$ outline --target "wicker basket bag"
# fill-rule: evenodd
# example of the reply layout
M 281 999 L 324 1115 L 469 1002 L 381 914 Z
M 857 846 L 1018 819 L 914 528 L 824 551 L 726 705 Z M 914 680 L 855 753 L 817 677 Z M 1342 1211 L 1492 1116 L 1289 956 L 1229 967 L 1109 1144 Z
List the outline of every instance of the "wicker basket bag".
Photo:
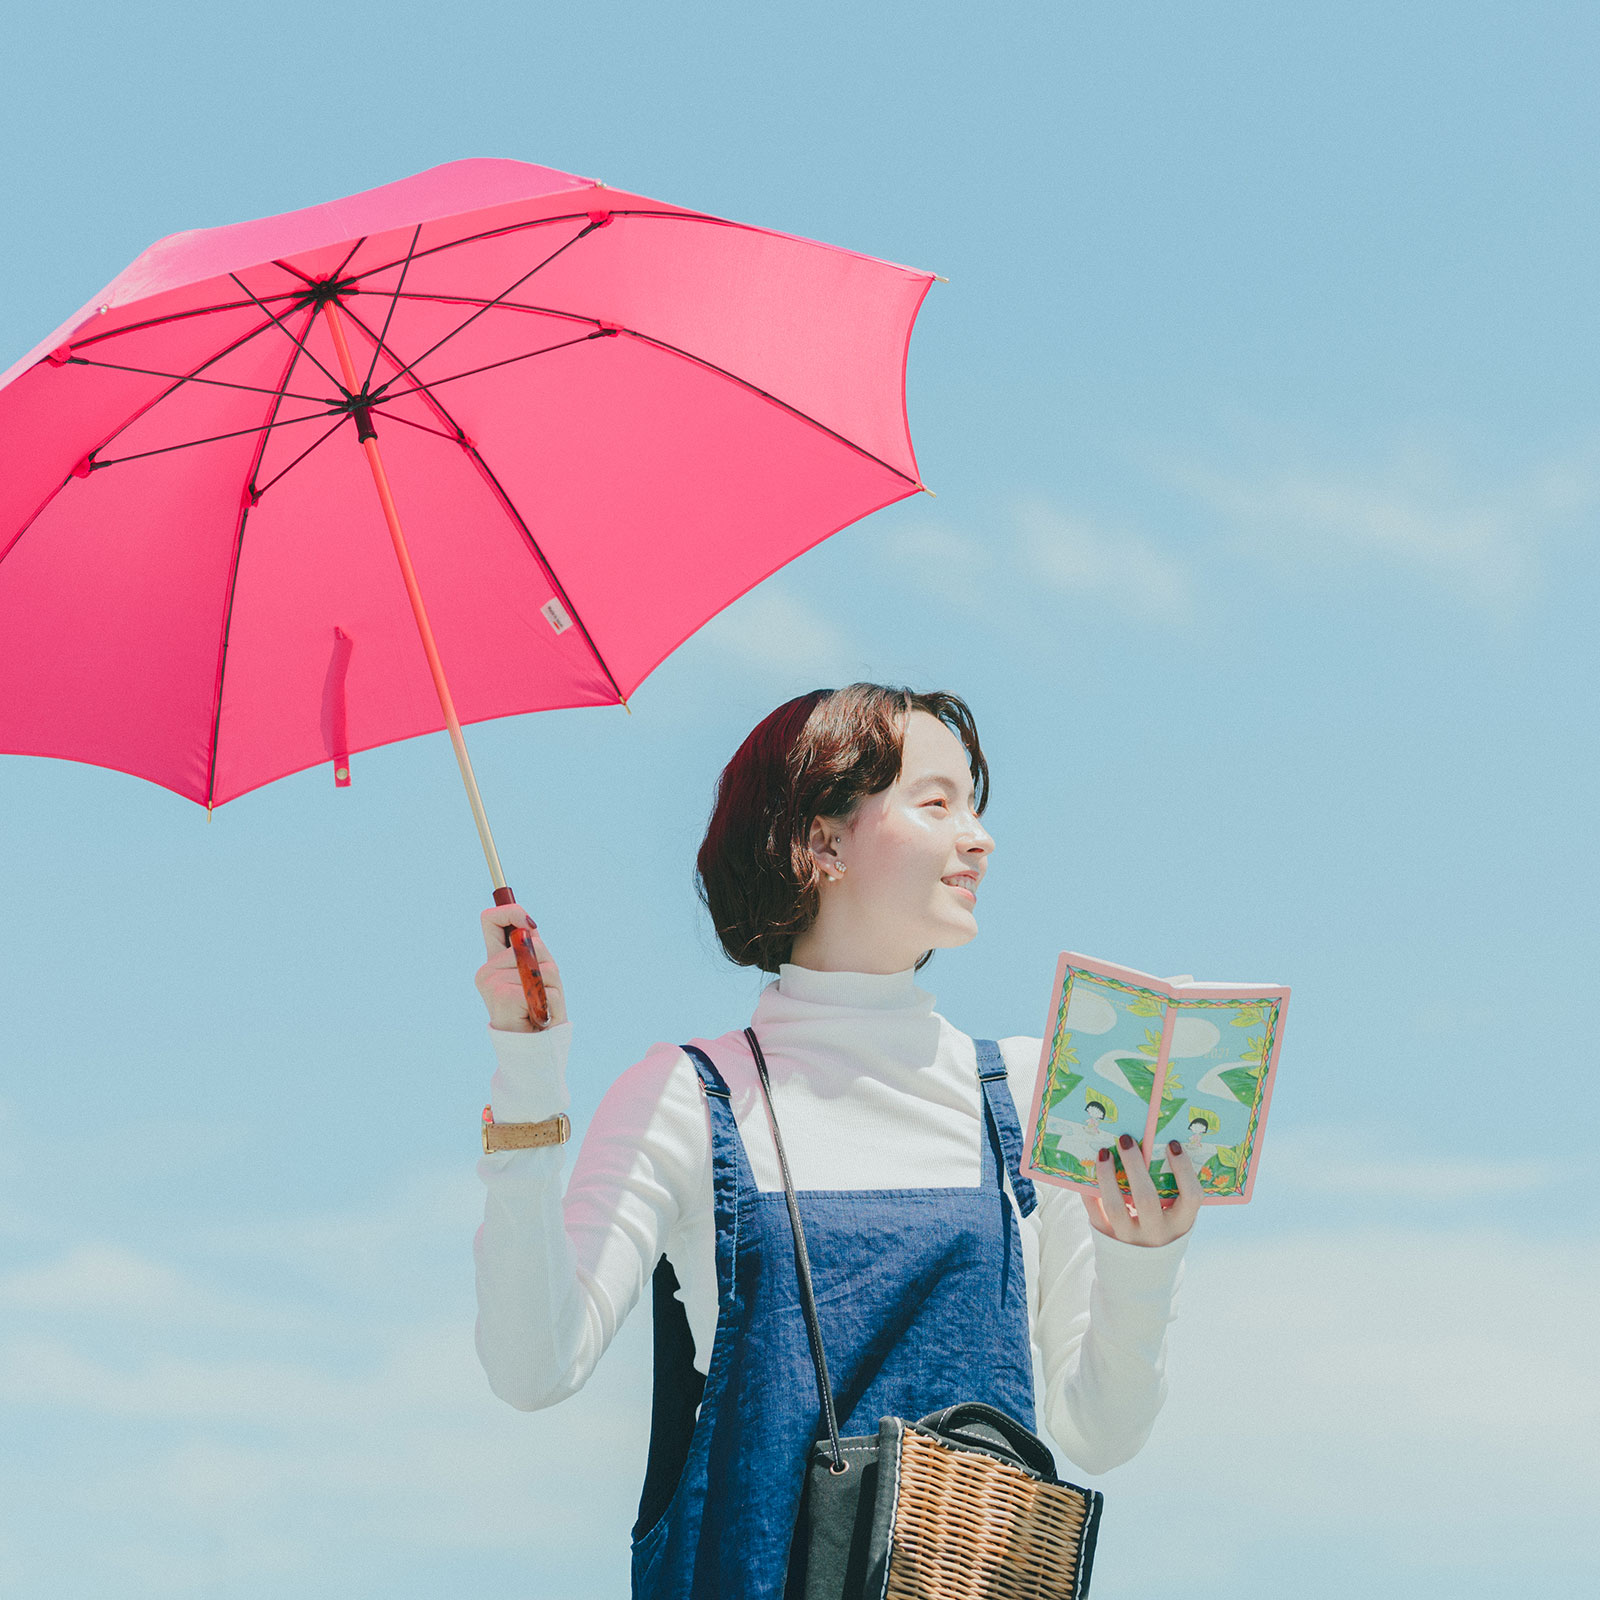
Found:
M 793 1560 L 804 1565 L 804 1600 L 1085 1600 L 1103 1500 L 1101 1493 L 1064 1483 L 1055 1474 L 1053 1456 L 1041 1439 L 1002 1411 L 976 1400 L 952 1405 L 914 1422 L 892 1417 L 882 1419 L 876 1436 L 841 1438 L 821 1339 L 801 1218 L 771 1099 L 766 1063 L 753 1029 L 747 1031 L 772 1126 L 793 1233 L 799 1290 L 827 1437 L 811 1447 Z

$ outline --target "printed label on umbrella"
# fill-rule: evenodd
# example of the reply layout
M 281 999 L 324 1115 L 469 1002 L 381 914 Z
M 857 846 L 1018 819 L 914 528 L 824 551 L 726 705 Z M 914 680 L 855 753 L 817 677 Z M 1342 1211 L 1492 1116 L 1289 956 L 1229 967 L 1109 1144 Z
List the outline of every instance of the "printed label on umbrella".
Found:
M 570 628 L 573 621 L 557 598 L 551 598 L 541 609 L 557 636 Z

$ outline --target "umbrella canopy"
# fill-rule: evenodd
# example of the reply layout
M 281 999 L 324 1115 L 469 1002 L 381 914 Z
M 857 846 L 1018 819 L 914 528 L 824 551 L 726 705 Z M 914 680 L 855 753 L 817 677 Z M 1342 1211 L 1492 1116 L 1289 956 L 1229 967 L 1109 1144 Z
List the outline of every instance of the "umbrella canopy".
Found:
M 0 381 L 0 750 L 84 761 L 129 772 L 211 806 L 310 765 L 446 726 L 359 438 L 376 433 L 460 721 L 623 700 L 676 645 L 752 585 L 840 527 L 921 487 L 903 403 L 908 337 L 932 274 L 627 194 L 587 179 L 515 161 L 474 159 L 304 211 L 160 240 Z

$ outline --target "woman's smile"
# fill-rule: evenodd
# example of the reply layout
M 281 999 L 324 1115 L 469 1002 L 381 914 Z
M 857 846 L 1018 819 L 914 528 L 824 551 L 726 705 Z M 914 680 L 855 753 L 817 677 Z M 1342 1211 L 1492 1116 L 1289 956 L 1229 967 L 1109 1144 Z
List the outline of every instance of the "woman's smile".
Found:
M 976 891 L 982 875 L 971 870 L 945 876 L 941 881 L 955 889 L 971 904 L 976 903 Z

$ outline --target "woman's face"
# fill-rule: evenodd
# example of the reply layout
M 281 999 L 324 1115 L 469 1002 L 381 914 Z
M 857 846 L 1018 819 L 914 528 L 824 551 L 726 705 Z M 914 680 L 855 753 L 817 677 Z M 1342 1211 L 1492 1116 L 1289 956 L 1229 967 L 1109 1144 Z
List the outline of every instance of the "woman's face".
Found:
M 871 971 L 899 971 L 913 965 L 926 950 L 962 946 L 976 936 L 975 904 L 994 842 L 973 810 L 973 784 L 966 747 L 954 733 L 930 713 L 912 712 L 906 720 L 900 776 L 888 789 L 862 799 L 846 822 L 819 819 L 813 828 L 812 849 L 823 869 L 822 902 L 816 924 L 796 944 L 795 959 L 804 966 L 822 945 L 830 966 Z

